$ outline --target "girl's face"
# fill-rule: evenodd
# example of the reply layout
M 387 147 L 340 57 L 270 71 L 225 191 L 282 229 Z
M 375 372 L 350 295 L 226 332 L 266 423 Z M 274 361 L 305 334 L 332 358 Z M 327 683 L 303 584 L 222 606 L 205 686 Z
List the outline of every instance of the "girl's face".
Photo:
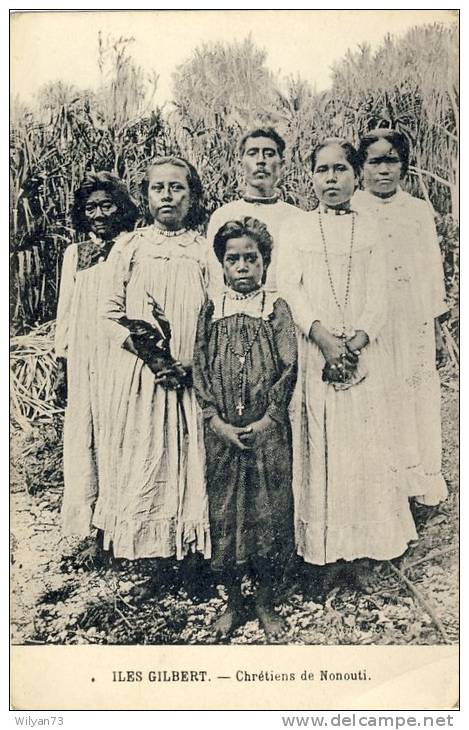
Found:
M 318 199 L 329 207 L 339 207 L 350 200 L 356 188 L 357 180 L 352 166 L 348 161 L 345 155 L 345 151 L 337 144 L 332 144 L 321 149 L 316 158 L 313 174 L 313 186 Z
M 401 177 L 402 165 L 399 155 L 391 143 L 384 139 L 380 139 L 369 146 L 367 150 L 367 156 L 363 168 L 363 178 L 365 188 L 371 193 L 379 197 L 388 197 L 394 194 L 398 188 Z
M 152 167 L 149 173 L 148 196 L 148 202 L 150 213 L 163 229 L 176 230 L 183 227 L 183 223 L 189 211 L 191 203 L 191 194 L 187 178 L 187 174 L 184 168 L 169 163 Z
M 88 223 L 89 230 L 102 240 L 110 240 L 121 232 L 121 218 L 118 207 L 110 194 L 103 190 L 97 190 L 89 195 L 84 206 L 84 215 Z
M 226 281 L 229 287 L 238 292 L 243 293 L 248 293 L 258 289 L 261 284 L 264 268 L 262 256 L 259 250 L 257 242 L 248 236 L 243 236 L 238 238 L 232 238 L 228 239 L 223 260 L 223 268 Z

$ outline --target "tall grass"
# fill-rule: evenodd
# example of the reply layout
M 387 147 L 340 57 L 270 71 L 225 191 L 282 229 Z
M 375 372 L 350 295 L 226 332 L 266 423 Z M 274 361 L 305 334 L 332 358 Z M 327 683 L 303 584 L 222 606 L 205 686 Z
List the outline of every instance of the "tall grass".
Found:
M 249 38 L 241 43 L 203 45 L 174 71 L 174 105 L 164 112 L 153 104 L 157 77 L 148 75 L 131 60 L 131 38 L 106 39 L 98 35 L 98 62 L 102 81 L 97 92 L 81 91 L 60 83 L 43 88 L 34 111 L 15 103 L 12 108 L 10 143 L 12 326 L 17 333 L 54 318 L 63 250 L 73 237 L 69 216 L 74 191 L 87 170 L 113 170 L 120 175 L 138 199 L 139 183 L 150 160 L 157 155 L 175 153 L 187 157 L 200 172 L 209 211 L 238 196 L 243 188 L 237 148 L 240 133 L 257 122 L 274 124 L 287 141 L 286 171 L 280 183 L 283 198 L 308 210 L 315 206 L 309 163 L 310 148 L 323 136 L 334 134 L 355 140 L 372 126 L 391 124 L 407 134 L 412 143 L 413 155 L 408 186 L 411 192 L 427 199 L 441 217 L 458 216 L 458 162 L 459 140 L 456 30 L 435 26 L 415 28 L 399 41 L 389 37 L 374 54 L 366 45 L 347 55 L 334 67 L 332 89 L 318 94 L 301 78 L 282 79 L 267 70 L 264 55 Z M 448 286 L 455 292 L 455 274 L 459 267 L 453 239 L 449 244 L 442 242 Z M 453 238 L 458 233 L 454 225 L 445 223 L 444 229 Z

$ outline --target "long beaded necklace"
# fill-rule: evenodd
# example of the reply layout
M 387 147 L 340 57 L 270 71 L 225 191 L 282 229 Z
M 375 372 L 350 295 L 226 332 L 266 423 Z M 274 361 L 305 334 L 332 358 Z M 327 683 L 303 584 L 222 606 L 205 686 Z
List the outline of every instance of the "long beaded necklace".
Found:
M 355 225 L 355 212 L 351 213 L 352 219 L 350 248 L 349 252 L 346 285 L 343 305 L 339 302 L 332 275 L 328 254 L 326 241 L 323 226 L 320 208 L 318 214 L 319 226 L 323 245 L 324 255 L 330 285 L 334 300 L 342 319 L 342 332 L 340 336 L 345 339 L 348 335 L 347 328 L 345 322 L 345 315 L 349 299 L 351 278 Z
M 227 341 L 229 349 L 234 357 L 239 361 L 240 368 L 238 374 L 238 401 L 236 406 L 236 410 L 239 416 L 242 416 L 245 406 L 244 386 L 246 378 L 246 360 L 260 332 L 263 322 L 262 316 L 264 311 L 265 299 L 265 290 L 262 294 L 261 313 L 260 320 L 252 339 L 249 343 L 244 322 L 245 315 L 241 313 L 242 321 L 240 329 L 241 339 L 244 340 L 244 349 L 242 353 L 237 352 L 234 348 L 229 335 L 225 317 L 225 310 L 226 292 L 223 297 L 222 308 L 222 329 Z

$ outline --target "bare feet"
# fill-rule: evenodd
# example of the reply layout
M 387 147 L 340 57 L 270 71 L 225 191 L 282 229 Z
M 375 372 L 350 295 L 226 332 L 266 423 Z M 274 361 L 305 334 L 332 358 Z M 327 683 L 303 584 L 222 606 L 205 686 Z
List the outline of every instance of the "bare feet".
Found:
M 102 542 L 95 538 L 91 538 L 77 551 L 76 560 L 77 565 L 89 570 L 98 569 L 107 565 L 109 557 L 102 547 Z
M 341 562 L 336 562 L 323 566 L 323 577 L 321 589 L 321 594 L 325 597 L 332 590 L 342 583 L 344 571 L 344 564 Z
M 435 516 L 439 514 L 441 506 L 440 504 L 430 506 L 418 501 L 418 498 L 413 498 L 410 503 L 411 510 L 417 529 L 424 526 L 428 522 Z
M 375 592 L 377 587 L 376 583 L 376 579 L 373 568 L 373 563 L 367 559 L 362 559 L 358 560 L 355 560 L 350 566 L 353 572 L 352 574 L 355 585 L 357 589 L 368 595 L 370 595 Z
M 226 641 L 236 629 L 240 627 L 245 621 L 245 616 L 240 605 L 231 605 L 229 603 L 221 617 L 214 623 L 213 627 L 216 641 Z
M 256 614 L 269 642 L 274 643 L 283 637 L 287 630 L 288 626 L 285 620 L 275 612 L 273 608 L 269 607 L 262 603 L 256 602 L 255 606 Z
M 136 604 L 139 604 L 155 598 L 157 594 L 160 587 L 160 583 L 156 577 L 152 577 L 151 579 L 144 584 L 135 586 L 130 591 L 132 598 Z

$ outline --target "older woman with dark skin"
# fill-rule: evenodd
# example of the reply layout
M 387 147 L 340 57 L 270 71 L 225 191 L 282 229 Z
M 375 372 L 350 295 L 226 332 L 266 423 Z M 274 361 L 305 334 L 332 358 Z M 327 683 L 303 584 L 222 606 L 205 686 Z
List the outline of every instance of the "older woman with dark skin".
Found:
M 138 216 L 138 210 L 124 184 L 114 173 L 104 172 L 88 173 L 76 192 L 71 215 L 75 231 L 88 234 L 86 241 L 71 245 L 66 249 L 63 263 L 58 306 L 55 342 L 57 366 L 56 396 L 59 404 L 66 406 L 64 429 L 64 492 L 62 508 L 62 529 L 64 534 L 85 537 L 93 534 L 93 512 L 99 489 L 101 457 L 102 388 L 106 370 L 107 344 L 102 335 L 98 317 L 98 303 L 104 264 L 116 238 L 124 231 L 133 230 Z M 97 551 L 92 543 L 89 551 L 92 555 Z

